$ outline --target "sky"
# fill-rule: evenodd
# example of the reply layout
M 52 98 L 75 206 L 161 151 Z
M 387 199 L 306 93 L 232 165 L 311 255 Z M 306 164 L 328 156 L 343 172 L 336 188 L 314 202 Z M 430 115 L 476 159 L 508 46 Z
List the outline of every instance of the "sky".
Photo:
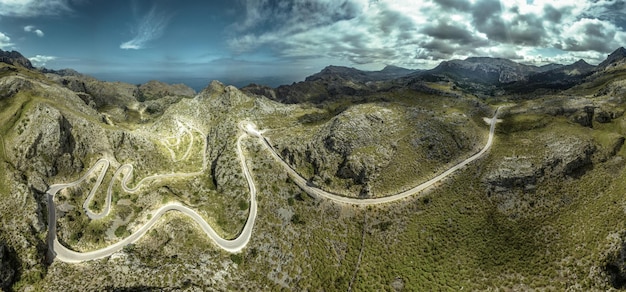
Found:
M 417 69 L 431 69 L 444 60 L 481 56 L 508 58 L 521 63 L 537 65 L 552 63 L 568 64 L 583 59 L 592 64 L 600 63 L 609 53 L 626 44 L 626 0 L 298 0 L 156 0 L 0 0 L 0 50 L 18 50 L 36 65 L 52 69 L 70 68 L 102 79 L 139 83 L 154 79 L 170 82 L 183 82 L 199 90 L 214 79 L 239 86 L 254 82 L 274 86 L 300 81 L 329 65 L 349 66 L 364 70 L 379 70 L 388 65 Z

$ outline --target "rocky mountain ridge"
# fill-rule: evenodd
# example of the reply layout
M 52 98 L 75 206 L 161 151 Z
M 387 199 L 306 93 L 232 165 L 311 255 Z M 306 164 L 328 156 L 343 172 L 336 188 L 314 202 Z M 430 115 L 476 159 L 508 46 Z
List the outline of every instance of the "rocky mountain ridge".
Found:
M 242 89 L 248 93 L 265 96 L 271 99 L 289 103 L 309 102 L 320 103 L 340 97 L 371 94 L 378 91 L 409 86 L 413 88 L 440 94 L 446 94 L 424 86 L 424 82 L 454 82 L 461 88 L 465 88 L 467 92 L 481 93 L 487 95 L 517 93 L 527 94 L 539 90 L 564 90 L 581 83 L 588 78 L 593 78 L 593 74 L 604 70 L 611 65 L 617 64 L 626 60 L 626 49 L 620 48 L 611 54 L 598 66 L 591 65 L 582 59 L 568 65 L 552 64 L 541 66 L 528 65 L 501 58 L 481 57 L 471 57 L 464 60 L 456 60 L 444 61 L 431 70 L 413 70 L 390 67 L 374 72 L 362 71 L 357 69 L 338 66 L 328 66 L 320 72 L 307 77 L 305 81 L 273 88 L 252 84 Z M 389 75 L 390 70 L 395 73 Z
M 24 67 L 28 69 L 34 69 L 30 60 L 26 58 L 20 53 L 16 51 L 4 51 L 0 49 L 0 62 L 13 65 L 18 65 Z
M 603 290 L 622 288 L 626 273 L 622 255 L 626 240 L 624 231 L 625 108 L 624 56 L 618 49 L 605 69 L 597 70 L 585 62 L 530 68 L 501 59 L 478 58 L 446 63 L 448 67 L 461 66 L 459 75 L 433 74 L 389 67 L 374 74 L 331 66 L 306 81 L 278 88 L 255 85 L 240 89 L 214 81 L 197 94 L 185 87 L 154 82 L 138 85 L 97 81 L 72 70 L 33 70 L 17 62 L 0 66 L 0 224 L 0 289 L 24 291 L 146 289 L 247 290 L 259 289 L 346 290 L 349 277 L 356 274 L 355 290 L 403 288 L 407 290 L 486 290 L 490 289 Z M 92 185 L 82 185 L 58 194 L 58 235 L 67 246 L 78 251 L 88 251 L 117 242 L 150 218 L 150 211 L 172 200 L 194 208 L 225 237 L 237 235 L 248 211 L 248 192 L 235 149 L 241 121 L 254 122 L 282 158 L 311 184 L 344 196 L 368 198 L 398 193 L 440 173 L 483 148 L 490 125 L 483 120 L 501 106 L 494 143 L 487 154 L 429 190 L 402 201 L 362 208 L 307 197 L 258 141 L 244 137 L 242 147 L 259 192 L 259 218 L 248 247 L 236 255 L 220 251 L 184 218 L 172 213 L 135 244 L 106 259 L 75 265 L 46 260 L 46 191 L 50 184 L 72 181 L 102 156 L 111 159 L 113 169 L 126 162 L 135 165 L 137 180 L 150 174 L 193 169 L 205 150 L 207 170 L 196 178 L 157 181 L 132 194 L 121 193 L 111 170 L 104 179 L 114 182 L 113 215 L 105 220 L 88 220 L 80 206 Z M 541 88 L 553 83 L 568 89 L 522 95 L 504 85 L 525 84 Z M 474 84 L 460 75 L 478 70 L 493 84 Z M 461 85 L 502 90 L 488 98 Z M 172 158 L 184 156 L 187 148 L 193 161 L 178 163 Z M 179 125 L 187 123 L 202 130 L 190 133 Z M 525 70 L 539 72 L 524 78 Z M 523 80 L 503 84 L 499 82 L 519 78 Z
M 338 66 L 328 66 L 321 71 L 306 78 L 305 81 L 314 81 L 319 80 L 330 81 L 334 79 L 341 79 L 347 81 L 365 83 L 373 81 L 382 81 L 391 80 L 399 78 L 422 71 L 423 70 L 413 70 L 395 66 L 387 66 L 379 71 L 364 71 L 353 68 Z

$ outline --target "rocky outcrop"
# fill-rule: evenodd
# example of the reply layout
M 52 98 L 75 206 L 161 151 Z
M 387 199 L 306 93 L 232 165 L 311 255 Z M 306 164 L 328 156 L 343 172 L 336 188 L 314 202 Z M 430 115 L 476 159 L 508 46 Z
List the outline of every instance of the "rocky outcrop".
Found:
M 197 93 L 193 89 L 183 84 L 172 84 L 172 85 L 159 81 L 153 80 L 139 86 L 138 89 L 139 89 L 138 98 L 141 101 L 153 100 L 162 98 L 170 96 L 179 96 L 192 97 Z
M 616 119 L 623 116 L 624 114 L 624 110 L 620 108 L 615 107 L 613 106 L 603 105 L 594 109 L 594 120 L 600 123 L 608 123 L 615 119 Z
M 10 291 L 10 289 L 14 281 L 16 273 L 18 268 L 16 265 L 15 261 L 12 256 L 12 252 L 8 247 L 1 243 L 0 244 L 0 290 L 6 291 Z
M 37 172 L 46 177 L 50 177 L 56 175 L 60 170 L 72 172 L 82 170 L 82 164 L 78 158 L 85 155 L 85 149 L 77 149 L 77 145 L 76 140 L 72 131 L 73 126 L 58 110 L 44 104 L 38 104 L 33 110 L 28 113 L 28 117 L 18 126 L 21 130 L 22 134 L 16 138 L 14 146 L 6 150 L 12 152 L 16 162 L 16 167 L 23 171 L 29 171 Z
M 626 49 L 623 47 L 621 47 L 616 50 L 607 56 L 607 59 L 600 63 L 597 67 L 597 71 L 603 70 L 622 62 L 626 59 Z
M 32 82 L 26 79 L 16 76 L 10 76 L 0 79 L 0 100 L 6 98 L 13 96 L 20 91 L 24 91 L 32 89 L 34 86 Z
M 0 62 L 8 64 L 17 66 L 21 66 L 28 69 L 34 69 L 31 62 L 20 53 L 16 51 L 4 51 L 0 49 Z
M 252 99 L 234 86 L 227 86 L 220 82 L 215 80 L 213 80 L 207 87 L 200 92 L 198 98 L 204 99 L 208 99 L 212 107 L 221 111 L 226 111 L 232 108 L 242 104 L 251 100 Z
M 592 141 L 573 137 L 569 137 L 563 139 L 557 138 L 546 143 L 546 147 L 545 154 L 538 163 L 536 157 L 521 156 L 511 157 L 506 157 L 499 162 L 499 166 L 486 175 L 483 181 L 487 184 L 488 188 L 491 192 L 502 193 L 506 193 L 515 189 L 530 190 L 534 189 L 537 184 L 548 178 L 578 177 L 586 172 L 593 164 L 593 156 L 596 152 L 597 148 Z
M 593 124 L 594 108 L 590 106 L 586 106 L 583 108 L 578 110 L 573 114 L 570 116 L 570 120 L 575 123 L 579 124 L 584 127 L 587 127 L 592 128 Z
M 85 103 L 96 108 L 102 108 L 106 106 L 121 107 L 132 105 L 138 103 L 139 90 L 136 85 L 120 82 L 112 82 L 100 81 L 90 76 L 70 74 L 66 75 L 61 75 L 54 73 L 49 73 L 45 75 L 50 79 L 67 88 L 79 94 Z
M 337 176 L 341 178 L 352 179 L 355 184 L 365 184 L 373 178 L 379 168 L 387 164 L 394 151 L 390 144 L 380 143 L 382 141 L 388 141 L 395 131 L 394 126 L 395 121 L 391 117 L 391 111 L 383 108 L 377 108 L 373 111 L 367 110 L 366 113 L 361 112 L 358 107 L 349 110 L 332 119 L 328 128 L 328 132 L 323 139 L 325 148 L 330 151 L 340 155 L 342 159 L 337 171 Z
M 272 88 L 268 86 L 255 84 L 253 83 L 241 89 L 241 91 L 247 94 L 253 95 L 262 96 L 266 97 L 272 100 L 278 100 L 276 93 L 273 88 Z

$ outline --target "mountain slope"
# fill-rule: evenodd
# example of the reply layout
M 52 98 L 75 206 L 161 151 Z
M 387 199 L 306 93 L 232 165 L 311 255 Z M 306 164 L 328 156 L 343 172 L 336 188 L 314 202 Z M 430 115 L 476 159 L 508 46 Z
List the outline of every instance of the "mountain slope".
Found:
M 541 70 L 539 67 L 520 64 L 506 59 L 481 57 L 474 57 L 463 60 L 444 61 L 434 69 L 428 71 L 428 74 L 439 74 L 449 76 L 455 79 L 465 81 L 495 85 L 527 80 L 529 75 L 539 72 Z
M 429 79 L 415 75 L 363 82 L 361 73 L 339 69 L 279 90 L 256 85 L 241 90 L 215 81 L 193 97 L 171 96 L 191 93 L 184 87 L 153 82 L 140 86 L 91 80 L 67 69 L 57 73 L 36 71 L 21 65 L 0 63 L 0 246 L 0 288 L 21 291 L 149 290 L 308 290 L 490 290 L 607 290 L 624 288 L 626 273 L 623 251 L 626 244 L 626 168 L 625 65 L 618 61 L 581 79 L 569 89 L 524 95 L 503 93 L 485 98 L 459 82 L 479 88 L 502 88 L 501 80 L 530 80 L 534 74 L 546 74 L 556 79 L 584 75 L 592 68 L 582 62 L 556 68 L 525 67 L 503 60 L 477 58 L 461 61 L 461 75 Z M 258 213 L 250 241 L 240 254 L 221 251 L 190 219 L 175 212 L 168 213 L 142 239 L 105 259 L 73 264 L 47 258 L 47 189 L 53 184 L 74 181 L 102 158 L 111 159 L 111 169 L 103 175 L 113 192 L 111 214 L 95 221 L 86 217 L 83 204 L 98 176 L 92 175 L 81 184 L 56 194 L 57 235 L 63 245 L 80 253 L 111 245 L 142 227 L 159 207 L 173 201 L 193 209 L 224 238 L 235 238 L 246 221 L 251 198 L 241 163 L 248 166 L 258 194 Z M 482 148 L 490 128 L 485 119 L 502 105 L 492 148 L 483 156 L 421 194 L 387 204 L 359 207 L 311 197 L 299 189 L 278 159 L 282 159 L 315 186 L 349 197 L 383 197 L 410 188 L 444 171 Z M 114 174 L 124 164 L 133 164 L 135 173 L 126 182 L 133 187 L 145 177 L 156 174 L 203 172 L 183 177 L 170 177 L 145 183 L 135 192 L 124 192 L 119 183 L 127 170 Z M 274 157 L 258 138 L 242 136 L 241 122 L 254 123 L 281 157 Z M 100 210 L 105 202 L 106 187 L 98 188 L 89 209 Z M 486 79 L 477 84 L 462 75 L 480 71 Z M 97 90 L 102 91 L 102 106 L 93 106 Z M 238 140 L 246 160 L 240 162 L 237 150 Z M 143 102 L 138 92 L 151 93 Z M 158 103 L 158 113 L 147 110 Z
M 4 51 L 0 49 L 0 62 L 12 65 L 19 66 L 29 69 L 33 69 L 34 68 L 29 60 L 23 56 L 23 55 L 16 51 Z

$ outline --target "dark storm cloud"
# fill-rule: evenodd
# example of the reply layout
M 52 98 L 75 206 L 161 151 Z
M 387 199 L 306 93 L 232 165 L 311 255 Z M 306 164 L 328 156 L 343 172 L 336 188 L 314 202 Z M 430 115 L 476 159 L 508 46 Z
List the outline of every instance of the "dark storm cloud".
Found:
M 546 34 L 543 24 L 543 20 L 540 16 L 531 14 L 518 14 L 508 25 L 509 29 L 510 41 L 515 44 L 530 46 L 538 46 L 543 45 Z
M 559 23 L 563 17 L 564 11 L 559 10 L 555 8 L 551 5 L 546 5 L 543 10 L 544 14 L 544 19 L 552 23 Z
M 499 0 L 480 0 L 475 2 L 471 9 L 473 20 L 474 25 L 480 29 L 483 28 L 491 22 L 500 18 L 500 14 L 502 10 L 501 5 Z
M 471 3 L 466 0 L 434 0 L 432 1 L 439 5 L 443 8 L 446 9 L 455 9 L 459 11 L 466 11 L 470 9 Z
M 499 0 L 483 0 L 475 3 L 471 8 L 472 18 L 472 22 L 477 31 L 484 33 L 491 40 L 499 43 L 532 46 L 538 46 L 544 44 L 546 35 L 543 23 L 544 19 L 541 15 L 529 14 L 521 14 L 517 5 L 509 8 L 508 13 L 513 16 L 508 20 L 503 19 L 503 8 Z M 546 20 L 557 22 L 563 15 L 552 7 L 553 9 L 547 8 L 549 14 Z
M 616 49 L 612 47 L 613 40 L 615 36 L 615 31 L 605 27 L 603 23 L 599 21 L 590 21 L 585 22 L 579 30 L 581 34 L 578 39 L 571 37 L 564 40 L 564 49 L 572 51 L 586 51 L 609 52 Z
M 414 20 L 404 12 L 392 9 L 385 3 L 371 3 L 360 8 L 354 5 L 349 11 L 357 10 L 361 13 L 357 15 L 341 13 L 352 18 L 321 24 L 318 17 L 307 17 L 290 14 L 288 24 L 297 19 L 298 24 L 290 25 L 285 25 L 262 34 L 249 33 L 244 37 L 229 41 L 233 49 L 244 48 L 252 50 L 258 47 L 268 48 L 272 53 L 281 58 L 330 58 L 347 60 L 355 64 L 369 64 L 379 62 L 390 63 L 395 60 L 409 60 L 414 58 L 415 48 L 423 38 L 422 34 L 418 32 Z M 310 11 L 304 12 L 299 11 L 296 13 L 314 13 Z M 307 29 L 296 29 L 296 25 Z
M 456 49 L 451 43 L 435 39 L 435 40 L 424 42 L 421 43 L 421 47 L 426 49 L 430 51 L 435 51 L 440 53 L 447 57 L 448 57 L 455 53 Z
M 438 39 L 451 40 L 459 42 L 461 44 L 468 44 L 473 43 L 475 39 L 472 33 L 466 29 L 461 27 L 450 24 L 448 21 L 438 21 L 435 25 L 431 25 L 427 26 L 420 30 L 423 33 L 430 36 Z
M 246 7 L 245 19 L 235 25 L 237 35 L 229 39 L 229 46 L 236 52 L 248 52 L 261 49 L 280 58 L 330 58 L 347 60 L 355 64 L 388 63 L 421 64 L 425 61 L 433 64 L 437 60 L 470 56 L 484 56 L 505 57 L 519 60 L 556 49 L 569 56 L 600 56 L 626 42 L 626 34 L 621 27 L 626 24 L 626 1 L 600 0 L 593 3 L 589 0 L 567 1 L 546 0 L 542 1 L 466 0 L 346 0 L 342 1 L 324 0 L 299 0 L 289 1 L 267 0 L 244 0 Z
M 501 16 L 502 8 L 499 0 L 479 0 L 471 7 L 472 23 L 477 30 L 487 35 L 488 39 L 500 42 L 511 42 L 511 37 L 509 33 L 509 28 L 502 18 Z
M 415 25 L 412 20 L 405 15 L 400 12 L 396 11 L 386 10 L 382 10 L 374 16 L 371 23 L 373 28 L 379 30 L 383 33 L 388 34 L 394 31 L 410 31 L 415 29 Z
M 367 64 L 381 60 L 390 60 L 403 57 L 396 48 L 417 43 L 416 37 L 417 37 L 415 25 L 412 20 L 405 15 L 399 12 L 390 10 L 381 10 L 370 18 L 362 19 L 361 26 L 368 28 L 366 34 L 347 31 L 341 37 L 337 37 L 331 34 L 324 36 L 315 43 L 316 46 L 331 46 L 326 51 L 328 57 L 333 57 L 344 58 L 356 64 Z M 388 41 L 385 45 L 378 47 L 372 46 L 372 40 L 388 39 Z

